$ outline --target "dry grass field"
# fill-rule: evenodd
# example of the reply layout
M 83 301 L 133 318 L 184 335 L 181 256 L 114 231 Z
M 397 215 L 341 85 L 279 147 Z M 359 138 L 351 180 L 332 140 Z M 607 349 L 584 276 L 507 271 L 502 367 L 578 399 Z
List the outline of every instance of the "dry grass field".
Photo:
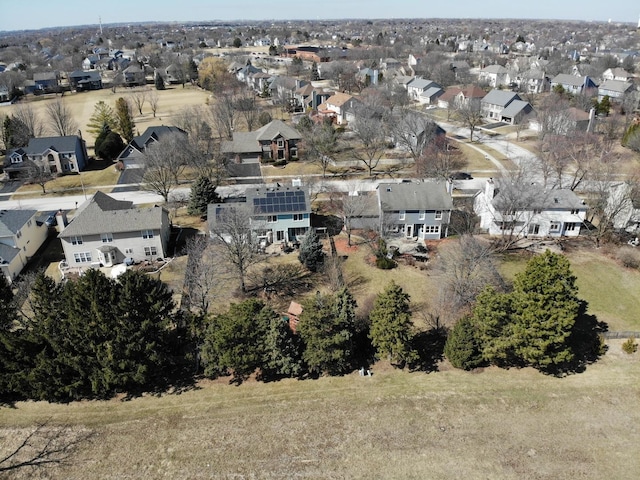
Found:
M 132 112 L 136 126 L 136 131 L 141 133 L 149 126 L 172 124 L 172 117 L 186 107 L 204 105 L 210 94 L 199 88 L 185 85 L 185 89 L 178 85 L 173 85 L 162 91 L 155 90 L 152 85 L 148 85 L 149 89 L 158 95 L 158 109 L 154 118 L 148 102 L 144 104 L 142 117 L 134 106 Z M 89 119 L 94 111 L 94 105 L 99 101 L 104 101 L 114 109 L 117 98 L 121 97 L 128 98 L 131 94 L 131 89 L 121 87 L 114 93 L 109 89 L 77 93 L 66 93 L 62 98 L 65 104 L 69 108 L 85 139 L 88 147 L 92 147 L 95 139 L 92 135 L 85 131 Z M 40 118 L 44 121 L 46 105 L 61 98 L 60 96 L 50 95 L 43 97 L 31 97 L 26 102 L 29 106 L 33 107 Z M 14 105 L 0 107 L 0 114 L 11 114 L 13 110 L 25 102 Z
M 3 452 L 36 422 L 49 419 L 51 425 L 68 425 L 94 434 L 65 465 L 55 466 L 42 473 L 14 473 L 11 478 L 86 479 L 260 479 L 264 478 L 383 479 L 572 479 L 635 478 L 640 472 L 640 460 L 636 452 L 640 439 L 639 387 L 635 380 L 640 374 L 640 354 L 623 355 L 619 343 L 612 343 L 608 354 L 584 373 L 561 379 L 544 376 L 531 369 L 513 370 L 488 369 L 483 372 L 467 373 L 441 365 L 442 371 L 430 374 L 399 372 L 381 364 L 374 366 L 373 377 L 348 376 L 304 381 L 289 380 L 265 384 L 249 381 L 238 387 L 228 385 L 225 379 L 202 382 L 192 391 L 124 400 L 78 402 L 67 406 L 28 401 L 0 409 L 0 433 Z

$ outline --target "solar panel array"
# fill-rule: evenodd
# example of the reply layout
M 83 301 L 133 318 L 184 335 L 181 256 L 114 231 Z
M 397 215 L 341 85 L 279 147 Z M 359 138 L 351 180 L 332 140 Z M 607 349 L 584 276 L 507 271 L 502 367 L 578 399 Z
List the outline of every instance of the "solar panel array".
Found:
M 266 197 L 254 198 L 253 202 L 255 213 L 269 214 L 286 213 L 306 211 L 306 204 L 304 191 L 297 190 L 295 191 L 287 191 L 267 192 Z

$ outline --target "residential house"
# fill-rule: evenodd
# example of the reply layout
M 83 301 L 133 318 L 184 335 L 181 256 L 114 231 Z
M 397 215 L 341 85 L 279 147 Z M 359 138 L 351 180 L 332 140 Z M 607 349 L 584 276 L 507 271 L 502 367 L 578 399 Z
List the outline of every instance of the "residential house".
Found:
M 441 86 L 435 82 L 431 80 L 415 77 L 411 82 L 407 84 L 407 91 L 411 99 L 418 101 L 420 94 L 426 91 L 430 88 L 434 87 L 441 88 Z
M 30 259 L 37 251 L 47 238 L 47 227 L 36 220 L 37 210 L 0 210 L 0 271 L 10 283 L 16 278 Z
M 29 176 L 29 169 L 35 164 L 42 168 L 48 168 L 51 173 L 69 173 L 82 171 L 88 163 L 88 157 L 85 140 L 76 135 L 72 136 L 32 138 L 27 146 L 7 151 L 4 170 L 12 178 Z
M 598 88 L 598 101 L 601 101 L 606 95 L 613 101 L 620 101 L 623 96 L 628 92 L 632 91 L 633 87 L 633 83 L 617 80 L 605 80 Z
M 222 152 L 234 157 L 236 163 L 256 162 L 263 160 L 290 160 L 298 156 L 298 143 L 302 137 L 300 133 L 280 120 L 273 120 L 256 131 L 248 132 L 233 132 L 233 140 L 223 142 L 221 148 Z
M 324 89 L 315 87 L 311 84 L 307 84 L 294 91 L 294 97 L 297 103 L 301 108 L 303 110 L 311 109 L 313 110 L 317 109 L 320 104 L 324 102 L 333 95 L 333 92 L 325 91 Z
M 524 101 L 514 92 L 493 89 L 481 100 L 480 105 L 484 116 L 490 121 L 503 122 L 514 125 L 522 123 L 522 120 L 533 112 L 533 108 L 528 102 Z
M 579 235 L 581 226 L 586 218 L 587 206 L 574 192 L 568 189 L 555 189 L 547 190 L 537 184 L 519 185 L 500 180 L 488 179 L 484 189 L 477 194 L 474 203 L 474 210 L 480 218 L 480 228 L 492 235 L 509 235 L 515 237 L 574 237 Z
M 89 54 L 82 62 L 82 69 L 85 71 L 93 70 L 97 68 L 96 67 L 97 63 L 101 60 L 100 56 L 95 54 Z
M 68 75 L 68 79 L 70 87 L 75 90 L 80 91 L 99 90 L 103 88 L 101 75 L 98 71 L 92 70 L 94 71 L 74 71 Z
M 578 76 L 567 74 L 557 74 L 551 81 L 551 89 L 561 86 L 565 91 L 571 94 L 590 94 L 596 91 L 598 86 L 589 76 Z
M 360 68 L 356 74 L 356 79 L 360 85 L 366 87 L 374 85 L 378 85 L 380 74 L 379 69 L 373 69 L 364 67 L 366 68 Z
M 622 68 L 617 67 L 615 68 L 609 68 L 603 72 L 602 77 L 603 81 L 610 80 L 615 80 L 623 82 L 627 82 L 632 81 L 633 75 L 628 72 Z
M 445 92 L 442 88 L 436 86 L 432 86 L 425 91 L 420 93 L 418 96 L 418 102 L 421 104 L 436 105 L 439 97 Z
M 135 86 L 142 86 L 146 84 L 145 72 L 141 67 L 135 64 L 131 64 L 125 68 L 122 72 L 124 76 L 124 81 L 125 85 L 130 87 Z
M 531 93 L 538 94 L 549 90 L 550 86 L 550 81 L 548 76 L 541 70 L 532 69 L 522 72 L 512 73 L 510 77 L 513 85 L 525 93 Z
M 425 180 L 420 182 L 402 183 L 382 183 L 378 185 L 377 193 L 380 223 L 380 230 L 389 235 L 397 235 L 407 238 L 414 238 L 420 240 L 430 240 L 444 238 L 448 235 L 448 227 L 453 206 L 450 181 Z
M 441 96 L 438 97 L 438 102 L 437 104 L 439 108 L 455 108 L 457 105 L 456 101 L 456 97 L 460 94 L 462 90 L 457 87 L 448 87 Z
M 465 107 L 471 106 L 475 108 L 479 108 L 482 100 L 486 96 L 486 92 L 480 87 L 473 85 L 471 85 L 457 92 L 454 97 L 454 103 L 456 107 L 464 106 Z
M 262 70 L 250 64 L 245 66 L 239 70 L 235 73 L 237 80 L 248 85 L 252 84 L 251 83 L 251 76 L 257 73 L 264 73 Z
M 504 85 L 508 85 L 510 81 L 509 71 L 504 67 L 495 63 L 494 65 L 490 65 L 480 70 L 479 75 L 479 82 L 486 82 L 490 86 L 494 88 Z
M 256 245 L 261 244 L 299 242 L 310 229 L 311 208 L 308 189 L 301 187 L 274 187 L 251 188 L 246 191 L 246 203 L 209 204 L 208 209 L 208 218 L 210 237 L 215 238 L 214 232 L 221 228 L 220 222 L 228 209 L 248 208 L 250 219 L 250 228 L 255 236 Z
M 156 126 L 148 127 L 143 134 L 135 137 L 131 141 L 120 154 L 117 159 L 123 169 L 138 168 L 145 168 L 145 150 L 151 145 L 173 135 L 178 135 L 186 137 L 188 133 L 175 126 L 162 126 Z
M 44 72 L 34 73 L 33 78 L 35 85 L 36 92 L 40 92 L 44 93 L 55 92 L 59 89 L 60 85 L 60 73 L 56 71 L 50 71 Z
M 335 93 L 324 102 L 318 106 L 318 114 L 323 117 L 330 117 L 339 125 L 347 124 L 348 119 L 348 112 L 353 110 L 359 102 L 355 97 L 345 93 Z
M 539 132 L 544 130 L 548 133 L 559 135 L 566 135 L 575 132 L 587 132 L 593 115 L 595 114 L 594 108 L 589 112 L 573 107 L 568 108 L 554 112 L 548 112 L 543 119 L 535 118 L 531 120 L 529 126 L 531 129 Z
M 7 87 L 5 86 L 0 86 L 0 104 L 11 101 L 10 93 Z
M 117 200 L 99 191 L 79 207 L 73 219 L 59 234 L 67 264 L 71 267 L 111 266 L 122 263 L 137 262 L 167 257 L 170 232 L 169 211 L 159 206 L 137 208 L 133 206 L 133 202 Z
M 290 107 L 294 109 L 295 105 L 294 94 L 296 90 L 310 82 L 291 77 L 285 76 L 275 76 L 269 83 L 269 88 L 271 97 L 280 101 L 283 105 L 289 103 Z

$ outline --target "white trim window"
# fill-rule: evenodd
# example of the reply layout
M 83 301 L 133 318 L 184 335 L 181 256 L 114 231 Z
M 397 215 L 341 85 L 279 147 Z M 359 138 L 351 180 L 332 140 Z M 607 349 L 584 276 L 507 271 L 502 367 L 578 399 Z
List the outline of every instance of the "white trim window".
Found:
M 398 215 L 399 220 L 405 220 L 406 216 L 406 211 L 402 210 L 403 211 L 399 211 L 399 217 Z
M 145 247 L 144 248 L 145 256 L 156 256 L 157 254 L 157 247 L 153 246 L 147 246 Z
M 152 230 L 142 230 L 141 233 L 143 239 L 149 239 L 154 238 L 154 231 Z
M 442 220 L 443 216 L 443 212 L 440 210 L 436 210 L 435 212 L 434 219 L 437 220 Z
M 105 233 L 101 234 L 101 242 L 104 243 L 109 243 L 113 242 L 113 237 L 112 233 Z
M 569 222 L 565 224 L 565 230 L 568 231 L 572 231 L 576 230 L 576 228 L 577 224 L 574 222 Z
M 560 222 L 551 222 L 549 228 L 549 232 L 551 233 L 555 233 L 560 231 Z
M 70 239 L 71 244 L 74 245 L 81 245 L 83 244 L 83 240 L 82 236 L 72 236 Z
M 419 220 L 425 220 L 425 211 L 421 210 L 420 212 L 419 210 Z
M 539 233 L 539 229 L 540 225 L 536 223 L 530 223 L 528 227 L 528 234 L 533 235 L 538 235 Z
M 276 215 L 268 215 L 267 218 L 267 222 L 270 223 L 276 223 L 278 220 L 278 216 Z
M 424 228 L 425 235 L 430 234 L 439 234 L 440 232 L 440 225 L 425 225 Z
M 302 221 L 304 218 L 304 214 L 298 213 L 300 214 L 293 214 L 293 221 Z
M 74 253 L 74 257 L 75 263 L 87 263 L 92 261 L 91 253 L 89 252 L 77 252 L 79 253 Z

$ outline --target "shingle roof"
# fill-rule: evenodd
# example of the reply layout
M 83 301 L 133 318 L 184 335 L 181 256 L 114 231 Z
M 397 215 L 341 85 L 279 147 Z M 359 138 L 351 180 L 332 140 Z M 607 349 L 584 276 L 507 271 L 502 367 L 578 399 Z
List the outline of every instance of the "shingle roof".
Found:
M 131 202 L 119 201 L 101 192 L 97 192 L 94 196 L 82 205 L 74 218 L 58 236 L 62 238 L 84 235 L 95 235 L 107 232 L 114 233 L 132 232 L 146 230 L 160 229 L 162 225 L 163 208 L 159 207 L 134 208 Z
M 585 85 L 585 77 L 578 76 L 567 74 L 557 74 L 551 81 L 551 83 L 558 84 L 566 85 L 570 85 L 575 87 L 579 87 Z
M 599 90 L 605 90 L 614 92 L 623 93 L 630 89 L 632 86 L 631 82 L 626 82 L 618 80 L 607 80 L 599 86 Z
M 36 210 L 0 210 L 0 237 L 6 237 L 15 235 L 37 212 Z
M 419 78 L 416 78 L 408 84 L 408 88 L 415 88 L 421 90 L 425 90 L 430 87 L 435 86 L 439 87 L 439 85 L 435 82 L 431 80 Z
M 448 192 L 444 181 L 426 181 L 419 183 L 381 183 L 378 187 L 378 193 L 383 211 L 416 210 L 451 210 L 453 206 L 451 195 Z
M 259 141 L 272 140 L 278 136 L 281 136 L 288 140 L 296 139 L 300 139 L 302 138 L 299 132 L 295 129 L 289 126 L 280 120 L 273 120 L 256 131 L 255 132 L 255 138 Z
M 29 144 L 25 147 L 23 147 L 24 152 L 30 155 L 37 154 L 41 154 L 47 150 L 52 149 L 60 153 L 74 152 L 80 139 L 77 135 L 72 135 L 70 136 L 33 138 L 29 140 Z
M 6 245 L 0 243 L 0 263 L 11 263 L 16 256 L 17 256 L 20 251 L 20 249 Z
M 496 64 L 492 65 L 490 65 L 481 70 L 482 73 L 499 74 L 503 74 L 508 72 L 506 68 L 500 65 Z
M 489 104 L 502 106 L 504 107 L 514 100 L 520 100 L 520 98 L 517 94 L 513 92 L 494 89 L 489 92 L 482 100 L 482 104 Z
M 520 100 L 514 100 L 501 112 L 501 116 L 504 116 L 512 118 L 518 115 L 521 111 L 532 108 L 528 102 Z

